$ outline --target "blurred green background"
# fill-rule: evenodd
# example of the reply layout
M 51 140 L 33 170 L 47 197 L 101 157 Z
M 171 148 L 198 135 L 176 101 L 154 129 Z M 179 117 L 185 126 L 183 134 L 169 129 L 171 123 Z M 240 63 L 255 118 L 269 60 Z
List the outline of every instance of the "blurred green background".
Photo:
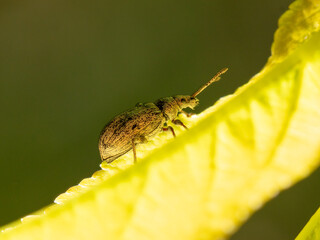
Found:
M 221 97 L 232 93 L 262 68 L 270 54 L 270 48 L 278 19 L 292 1 L 285 0 L 256 1 L 252 0 L 234 1 L 229 0 L 163 1 L 108 1 L 18 0 L 14 1 L 2 0 L 0 4 L 0 106 L 1 110 L 0 127 L 0 226 L 52 203 L 55 197 L 99 169 L 100 162 L 97 145 L 99 133 L 105 123 L 117 114 L 131 107 L 137 102 L 146 102 L 177 94 L 190 94 L 223 67 L 229 67 L 229 72 L 215 85 L 199 96 L 201 104 L 195 112 L 200 112 Z M 253 216 L 231 239 L 293 239 L 319 206 L 320 174 L 319 170 L 308 179 L 281 194 Z

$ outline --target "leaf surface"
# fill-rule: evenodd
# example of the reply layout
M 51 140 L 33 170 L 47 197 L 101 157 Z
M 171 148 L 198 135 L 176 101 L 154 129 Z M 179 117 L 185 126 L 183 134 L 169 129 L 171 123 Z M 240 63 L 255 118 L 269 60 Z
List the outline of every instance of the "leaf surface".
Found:
M 299 234 L 296 239 L 297 240 L 309 240 L 320 239 L 320 207 L 317 211 L 311 218 L 307 224 Z

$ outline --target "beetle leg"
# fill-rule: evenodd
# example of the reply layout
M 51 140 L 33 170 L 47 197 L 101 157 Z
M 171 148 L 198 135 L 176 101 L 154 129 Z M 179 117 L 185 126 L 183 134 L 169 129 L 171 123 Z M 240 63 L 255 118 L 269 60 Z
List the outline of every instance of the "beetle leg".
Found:
M 175 138 L 176 136 L 174 130 L 171 126 L 166 126 L 168 127 L 163 127 L 162 130 L 165 131 L 169 131 L 170 130 Z
M 185 123 L 181 122 L 182 121 L 178 119 L 174 119 L 173 121 L 172 119 L 172 123 L 176 124 L 174 125 L 179 125 L 184 127 L 185 129 L 189 129 L 183 124 Z
M 190 113 L 183 111 L 185 110 L 180 110 L 180 112 L 184 114 L 188 117 L 192 117 L 190 116 L 194 115 L 194 113 Z
M 141 143 L 147 143 L 148 141 L 146 137 L 144 136 L 140 136 L 139 139 Z
M 132 139 L 132 146 L 134 158 L 134 165 L 137 161 L 136 151 L 134 139 Z

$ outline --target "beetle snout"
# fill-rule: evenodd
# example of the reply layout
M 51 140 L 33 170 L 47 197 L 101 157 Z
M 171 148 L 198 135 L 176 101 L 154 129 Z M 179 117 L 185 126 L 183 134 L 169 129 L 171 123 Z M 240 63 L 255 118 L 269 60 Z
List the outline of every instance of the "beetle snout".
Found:
M 194 107 L 195 107 L 199 104 L 199 100 L 197 98 L 193 97 L 191 97 L 189 102 L 189 106 L 187 107 L 191 107 L 189 108 L 194 109 Z

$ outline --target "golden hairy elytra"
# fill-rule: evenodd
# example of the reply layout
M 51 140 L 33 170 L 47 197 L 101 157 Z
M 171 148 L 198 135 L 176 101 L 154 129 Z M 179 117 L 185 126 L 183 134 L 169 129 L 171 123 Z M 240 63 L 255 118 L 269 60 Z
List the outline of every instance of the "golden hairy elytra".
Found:
M 180 126 L 186 127 L 180 120 L 176 119 L 179 113 L 185 113 L 182 109 L 187 108 L 195 109 L 193 108 L 198 105 L 199 101 L 196 97 L 199 94 L 207 87 L 214 82 L 218 81 L 221 75 L 226 72 L 229 68 L 224 68 L 217 73 L 213 78 L 191 95 L 177 95 L 173 97 L 167 97 L 159 99 L 153 103 L 138 103 L 135 107 L 120 114 L 115 117 L 108 123 L 105 126 L 101 132 L 99 140 L 99 148 L 101 159 L 110 163 L 119 157 L 123 155 L 132 149 L 135 163 L 137 159 L 136 154 L 136 145 L 142 143 L 146 142 L 161 131 L 165 131 L 170 130 L 175 137 L 174 129 L 166 124 L 169 121 Z

